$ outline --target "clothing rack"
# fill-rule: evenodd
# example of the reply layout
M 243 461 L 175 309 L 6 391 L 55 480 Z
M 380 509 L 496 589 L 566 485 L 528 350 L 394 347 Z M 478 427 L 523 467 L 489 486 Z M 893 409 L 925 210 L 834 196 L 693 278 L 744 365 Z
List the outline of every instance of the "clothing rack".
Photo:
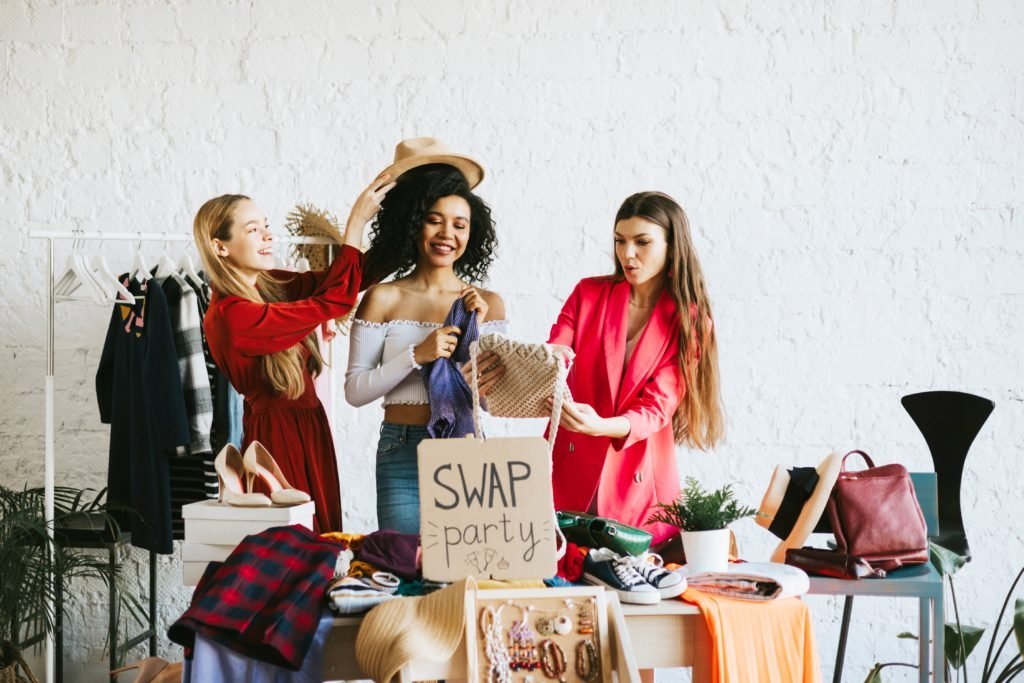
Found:
M 31 239 L 45 239 L 47 243 L 47 262 L 48 266 L 47 289 L 46 369 L 45 386 L 44 515 L 51 541 L 53 537 L 55 469 L 54 459 L 55 449 L 54 374 L 55 359 L 54 336 L 54 312 L 57 301 L 80 301 L 99 305 L 94 298 L 64 296 L 57 298 L 54 292 L 54 242 L 60 240 L 91 241 L 130 241 L 157 243 L 183 242 L 190 243 L 194 241 L 192 233 L 150 232 L 107 232 L 74 229 L 70 230 L 35 230 L 28 232 Z M 273 241 L 280 244 L 305 244 L 338 246 L 334 240 L 324 237 L 308 237 L 274 236 Z M 46 639 L 46 683 L 54 683 L 55 674 L 54 659 L 54 637 L 49 633 Z M 115 298 L 101 303 L 108 306 L 119 302 Z M 150 595 L 150 601 L 155 600 L 155 595 Z

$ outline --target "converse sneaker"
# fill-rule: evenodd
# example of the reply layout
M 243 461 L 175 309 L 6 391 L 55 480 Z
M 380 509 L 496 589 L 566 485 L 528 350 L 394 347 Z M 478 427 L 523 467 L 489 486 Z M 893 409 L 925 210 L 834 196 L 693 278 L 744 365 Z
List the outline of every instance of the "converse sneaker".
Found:
M 658 589 L 648 583 L 644 579 L 634 568 L 631 558 L 620 556 L 606 548 L 597 548 L 589 551 L 584 560 L 584 581 L 591 584 L 604 586 L 616 592 L 621 602 L 636 604 L 656 604 L 661 598 Z
M 687 586 L 687 582 L 681 574 L 664 569 L 661 565 L 662 559 L 656 554 L 651 553 L 638 556 L 632 556 L 628 558 L 634 569 L 644 580 L 658 591 L 662 599 L 674 598 L 683 593 Z

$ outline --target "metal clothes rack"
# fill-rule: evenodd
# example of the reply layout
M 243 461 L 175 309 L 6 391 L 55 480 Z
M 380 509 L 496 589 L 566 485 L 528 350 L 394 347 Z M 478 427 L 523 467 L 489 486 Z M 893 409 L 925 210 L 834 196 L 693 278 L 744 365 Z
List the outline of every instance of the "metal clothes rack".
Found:
M 56 299 L 54 292 L 54 242 L 60 240 L 95 241 L 122 241 L 154 243 L 193 242 L 194 238 L 191 233 L 111 232 L 80 230 L 36 230 L 28 232 L 31 239 L 46 239 L 48 268 L 47 287 L 46 370 L 45 381 L 44 515 L 52 542 L 54 531 L 51 523 L 54 518 L 54 455 L 55 451 L 54 372 L 55 359 L 54 336 L 54 314 Z M 275 236 L 273 241 L 277 244 L 308 244 L 338 246 L 334 240 L 323 237 L 305 237 Z M 48 634 L 46 640 L 46 683 L 55 683 L 54 640 L 53 634 Z M 90 297 L 61 296 L 59 300 L 99 304 L 96 300 Z M 155 566 L 151 555 L 150 573 L 151 584 L 150 605 L 153 610 L 155 599 L 153 585 L 155 574 Z M 150 654 L 155 656 L 156 638 L 155 632 L 150 639 Z M 103 305 L 114 305 L 119 300 L 112 298 Z M 330 352 L 333 357 L 333 344 Z

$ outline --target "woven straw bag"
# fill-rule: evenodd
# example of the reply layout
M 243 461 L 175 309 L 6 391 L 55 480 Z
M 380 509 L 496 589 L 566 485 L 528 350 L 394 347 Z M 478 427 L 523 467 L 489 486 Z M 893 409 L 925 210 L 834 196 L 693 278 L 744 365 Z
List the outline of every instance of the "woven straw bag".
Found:
M 472 372 L 472 387 L 475 438 L 483 439 L 479 390 L 479 372 L 477 360 L 479 354 L 488 351 L 496 354 L 506 370 L 502 378 L 495 383 L 487 397 L 489 414 L 498 417 L 526 418 L 549 417 L 548 454 L 552 458 L 563 403 L 573 399 L 566 383 L 569 367 L 564 357 L 556 353 L 551 345 L 516 341 L 501 334 L 487 334 L 472 342 L 469 349 Z M 556 537 L 556 558 L 560 560 L 565 555 L 567 543 L 556 517 L 553 521 Z M 546 409 L 546 399 L 554 396 L 551 413 Z
M 481 337 L 470 345 L 470 361 L 473 365 L 474 424 L 477 438 L 481 438 L 477 355 L 488 351 L 497 354 L 506 370 L 504 376 L 493 386 L 487 397 L 489 413 L 497 417 L 528 418 L 550 417 L 551 423 L 549 438 L 549 450 L 553 446 L 558 427 L 563 402 L 572 400 L 571 394 L 566 383 L 568 367 L 563 357 L 555 352 L 551 345 L 516 341 L 500 334 L 489 334 Z M 555 398 L 553 410 L 548 412 L 545 401 L 551 396 Z

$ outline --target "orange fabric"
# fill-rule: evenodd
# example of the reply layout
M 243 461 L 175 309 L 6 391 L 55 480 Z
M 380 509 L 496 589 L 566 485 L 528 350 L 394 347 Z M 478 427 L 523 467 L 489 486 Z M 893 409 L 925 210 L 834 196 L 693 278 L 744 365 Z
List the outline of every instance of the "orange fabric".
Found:
M 712 649 L 712 683 L 818 683 L 822 680 L 814 636 L 813 623 L 808 606 L 797 597 L 764 602 L 754 602 L 708 595 L 690 587 L 681 595 L 682 599 L 698 606 L 704 616 L 711 635 Z

